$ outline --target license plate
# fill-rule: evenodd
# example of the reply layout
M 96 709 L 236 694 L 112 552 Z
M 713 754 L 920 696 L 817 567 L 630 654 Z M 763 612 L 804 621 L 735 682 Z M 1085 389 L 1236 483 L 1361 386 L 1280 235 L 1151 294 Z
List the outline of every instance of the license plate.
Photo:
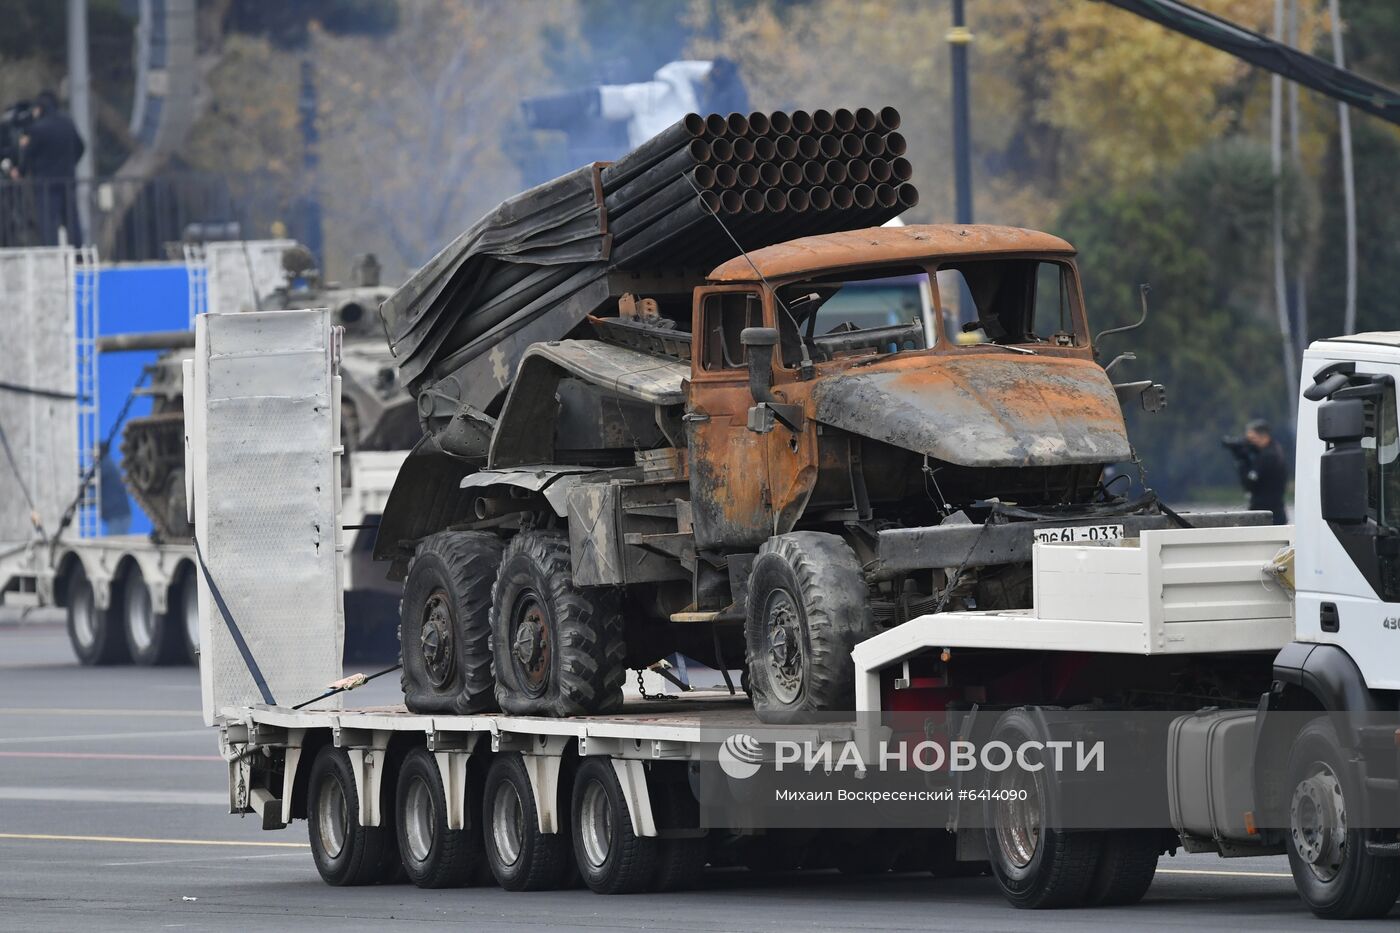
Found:
M 1034 536 L 1036 543 L 1052 544 L 1061 543 L 1109 543 L 1122 540 L 1125 536 L 1124 524 L 1105 524 L 1054 528 L 1035 529 Z

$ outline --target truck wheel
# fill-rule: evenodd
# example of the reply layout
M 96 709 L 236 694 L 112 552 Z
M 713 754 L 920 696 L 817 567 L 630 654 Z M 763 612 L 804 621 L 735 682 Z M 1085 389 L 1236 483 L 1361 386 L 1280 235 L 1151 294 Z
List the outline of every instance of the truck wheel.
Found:
M 402 684 L 407 708 L 413 712 L 469 714 L 494 709 L 490 624 L 491 594 L 500 564 L 502 543 L 495 535 L 481 532 L 444 532 L 421 541 L 410 564 L 401 605 Z
M 486 857 L 497 883 L 507 891 L 551 890 L 561 886 L 570 868 L 568 836 L 561 832 L 550 834 L 540 832 L 537 808 L 527 772 L 519 754 L 507 753 L 496 756 L 488 771 L 484 786 L 482 822 Z
M 584 883 L 597 894 L 623 894 L 644 891 L 650 884 L 656 872 L 657 839 L 639 837 L 633 833 L 630 813 L 611 759 L 592 757 L 582 762 L 575 775 L 572 798 L 572 820 L 575 861 Z
M 136 665 L 151 666 L 168 664 L 178 659 L 183 652 L 183 636 L 171 623 L 171 613 L 156 614 L 150 590 L 139 567 L 132 565 L 113 592 L 113 605 L 121 620 L 123 632 L 131 659 Z
M 395 880 L 401 871 L 392 823 L 393 808 L 381 806 L 382 822 L 390 825 L 366 828 L 358 823 L 359 801 L 353 774 L 347 753 L 342 749 L 326 746 L 318 753 L 309 776 L 307 805 L 309 840 L 316 866 L 324 882 L 336 886 L 363 885 Z
M 114 623 L 112 610 L 99 610 L 96 605 L 94 588 L 81 565 L 77 564 L 73 568 L 68 579 L 65 598 L 68 636 L 75 654 L 81 664 L 87 666 L 123 664 L 129 660 L 126 642 L 121 631 Z
M 617 595 L 611 588 L 574 586 L 567 539 L 557 534 L 527 532 L 516 535 L 506 547 L 492 602 L 492 627 L 498 700 L 502 710 L 510 714 L 562 717 L 607 712 L 621 706 L 625 669 L 625 640 Z
M 1324 716 L 1307 724 L 1299 734 L 1289 754 L 1290 818 L 1287 848 L 1290 867 L 1301 898 L 1317 917 L 1325 919 L 1355 919 L 1384 917 L 1400 895 L 1400 860 L 1374 856 L 1366 850 L 1367 830 L 1349 826 L 1347 805 L 1364 794 L 1331 719 Z
M 766 722 L 790 721 L 808 712 L 850 710 L 854 703 L 854 668 L 850 653 L 854 645 L 875 632 L 867 588 L 854 552 L 839 536 L 817 532 L 795 532 L 770 538 L 763 546 L 753 566 L 748 597 L 746 632 L 749 691 L 759 718 Z
M 1153 834 L 1135 831 L 1113 831 L 1103 833 L 1100 859 L 1085 904 L 1101 906 L 1125 906 L 1137 903 L 1145 896 L 1154 878 L 1162 846 L 1157 843 Z
M 702 883 L 704 870 L 708 860 L 708 840 L 704 835 L 663 837 L 657 842 L 656 875 L 651 889 L 660 892 L 667 892 L 693 889 Z M 672 830 L 693 829 L 699 824 L 698 802 L 692 793 L 688 782 L 671 782 L 661 781 L 650 788 L 652 804 L 660 827 Z
M 417 887 L 430 888 L 460 887 L 469 883 L 484 855 L 481 848 L 478 815 L 468 813 L 469 825 L 461 830 L 447 829 L 448 804 L 439 768 L 433 755 L 422 747 L 416 747 L 405 756 L 397 777 L 396 808 L 399 850 L 407 876 Z
M 1045 824 L 1053 821 L 1047 784 L 1047 770 L 1029 772 L 1018 768 L 992 774 L 988 789 L 1005 793 L 1008 799 L 987 801 L 985 813 L 986 841 L 992 873 L 1005 898 L 1016 908 L 1041 909 L 1078 906 L 1085 903 L 1097 869 L 1102 845 L 1101 833 L 1075 832 L 1046 828 Z M 1040 731 L 1034 719 L 1025 710 L 1013 709 L 1003 715 L 992 736 L 1016 749 L 1023 742 L 1040 740 Z

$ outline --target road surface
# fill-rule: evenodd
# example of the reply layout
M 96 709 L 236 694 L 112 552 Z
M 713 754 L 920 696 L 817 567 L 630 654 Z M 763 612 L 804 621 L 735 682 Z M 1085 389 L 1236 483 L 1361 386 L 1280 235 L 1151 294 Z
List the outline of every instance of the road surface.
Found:
M 1266 931 L 1316 930 L 1319 924 L 1298 902 L 1283 858 L 1227 860 L 1198 856 L 1166 858 L 1145 901 L 1133 908 L 1043 912 L 1016 912 L 1003 902 L 990 879 L 940 880 L 914 874 L 855 880 L 830 871 L 760 877 L 740 870 L 711 871 L 698 892 L 601 898 L 584 889 L 515 895 L 491 887 L 427 892 L 406 885 L 336 890 L 321 883 L 312 864 L 301 821 L 282 832 L 261 832 L 254 820 L 226 814 L 225 776 L 213 734 L 201 726 L 197 677 L 193 669 L 78 668 L 59 624 L 14 625 L 15 616 L 0 609 L 0 931 L 248 930 L 329 931 L 438 924 L 473 930 L 755 930 L 759 931 L 904 929 L 961 931 L 1118 930 Z M 365 689 L 365 701 L 393 700 L 397 678 L 388 676 Z M 1385 922 L 1345 925 L 1346 931 L 1395 930 L 1400 907 Z

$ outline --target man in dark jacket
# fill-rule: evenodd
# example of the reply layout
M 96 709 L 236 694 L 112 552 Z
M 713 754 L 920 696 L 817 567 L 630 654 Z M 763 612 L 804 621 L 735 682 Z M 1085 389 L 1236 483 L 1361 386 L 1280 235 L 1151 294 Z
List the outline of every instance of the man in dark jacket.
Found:
M 1273 437 L 1268 423 L 1257 418 L 1247 425 L 1243 444 L 1229 448 L 1236 457 L 1241 482 L 1249 496 L 1249 509 L 1272 512 L 1274 525 L 1286 524 L 1288 520 L 1285 503 L 1285 493 L 1289 475 L 1289 467 L 1281 446 Z
M 41 243 L 48 245 L 57 245 L 59 227 L 66 228 L 68 243 L 82 244 L 82 236 L 75 203 L 75 180 L 77 163 L 85 151 L 85 145 L 71 118 L 59 109 L 56 96 L 49 90 L 37 95 L 33 106 L 34 120 L 20 139 L 20 158 L 14 176 L 33 180 L 33 196 Z

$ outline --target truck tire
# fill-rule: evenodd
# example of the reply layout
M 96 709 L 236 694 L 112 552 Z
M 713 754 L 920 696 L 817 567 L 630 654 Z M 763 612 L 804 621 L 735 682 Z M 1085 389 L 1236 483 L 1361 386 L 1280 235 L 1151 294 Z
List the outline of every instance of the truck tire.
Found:
M 624 631 L 617 594 L 611 588 L 574 586 L 567 538 L 555 533 L 522 532 L 506 546 L 492 602 L 492 635 L 495 655 L 496 695 L 501 709 L 509 714 L 563 717 L 609 712 L 621 706 L 625 667 Z
M 538 813 L 530 781 L 521 757 L 516 753 L 498 754 L 488 770 L 483 789 L 482 823 L 486 858 L 496 882 L 507 891 L 553 890 L 563 885 L 570 868 L 570 839 L 564 831 L 550 834 L 539 831 Z
M 854 668 L 850 649 L 874 632 L 873 617 L 859 563 L 852 549 L 837 535 L 815 532 L 795 532 L 774 537 L 763 545 L 753 567 L 749 585 L 746 638 L 749 692 L 760 721 L 788 723 L 813 712 L 852 710 L 854 703 Z
M 704 869 L 708 861 L 708 839 L 703 835 L 690 836 L 664 836 L 657 841 L 656 874 L 652 888 L 659 893 L 694 889 L 703 882 Z M 699 826 L 698 802 L 692 793 L 688 782 L 659 781 L 648 789 L 659 827 L 665 830 L 690 830 Z
M 1152 884 L 1162 847 L 1151 832 L 1123 830 L 1103 833 L 1100 859 L 1086 899 L 1086 904 L 1094 906 L 1126 906 L 1135 904 L 1143 898 Z
M 1289 754 L 1290 820 L 1287 849 L 1290 868 L 1301 898 L 1317 917 L 1325 919 L 1358 919 L 1386 917 L 1400 893 L 1400 859 L 1379 857 L 1366 850 L 1366 829 L 1348 826 L 1347 803 L 1360 800 L 1364 792 L 1330 717 L 1321 717 L 1303 726 Z
M 151 592 L 139 567 L 132 564 L 112 593 L 112 611 L 118 614 L 130 657 L 135 664 L 142 666 L 166 665 L 183 659 L 183 634 L 175 630 L 170 613 L 155 613 Z
M 464 886 L 470 882 L 484 856 L 481 841 L 479 815 L 467 811 L 467 826 L 459 830 L 449 829 L 447 823 L 448 803 L 439 767 L 432 753 L 421 747 L 414 747 L 403 759 L 396 782 L 396 820 L 399 850 L 408 879 L 420 888 L 443 888 Z
M 403 665 L 401 680 L 407 708 L 416 713 L 471 714 L 495 709 L 490 640 L 490 617 L 492 590 L 501 561 L 502 543 L 494 534 L 479 532 L 443 532 L 421 541 L 409 566 L 400 613 L 400 636 Z
M 1082 906 L 1086 901 L 1098 867 L 1102 848 L 1101 832 L 1073 832 L 1045 827 L 1054 821 L 1053 804 L 1047 785 L 1047 768 L 1033 773 L 1014 768 L 994 775 L 993 790 L 1027 790 L 1027 800 L 988 800 L 985 810 L 985 833 L 990 866 L 1004 897 L 1015 907 L 1025 909 L 1044 909 Z M 1016 748 L 1026 741 L 1041 741 L 1039 724 L 1026 710 L 1012 709 L 1003 714 L 991 736 Z
M 604 757 L 589 757 L 581 763 L 574 777 L 571 807 L 575 863 L 584 883 L 593 891 L 600 894 L 621 894 L 642 892 L 649 887 L 656 873 L 657 839 L 637 836 L 633 832 L 630 812 L 612 761 Z
M 94 589 L 81 564 L 75 564 L 70 573 L 66 586 L 65 604 L 67 619 L 67 632 L 76 657 L 83 666 L 93 666 L 122 664 L 130 661 L 124 635 L 114 621 L 112 610 L 99 610 L 96 605 Z
M 317 870 L 325 882 L 334 886 L 365 885 L 398 880 L 403 870 L 399 858 L 393 823 L 393 808 L 390 800 L 381 799 L 381 827 L 364 827 L 358 822 L 359 802 L 355 782 L 348 756 L 343 749 L 326 746 L 317 755 L 309 775 L 307 806 L 309 840 Z M 389 797 L 390 781 L 385 780 L 383 797 Z

